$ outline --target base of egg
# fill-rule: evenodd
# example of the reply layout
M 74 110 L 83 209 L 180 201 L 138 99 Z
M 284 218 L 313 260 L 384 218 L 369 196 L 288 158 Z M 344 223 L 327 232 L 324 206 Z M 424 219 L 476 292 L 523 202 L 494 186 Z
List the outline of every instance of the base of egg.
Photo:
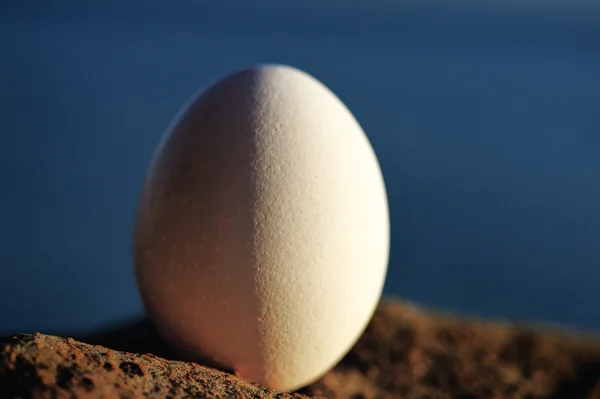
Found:
M 339 99 L 314 77 L 288 66 L 264 65 L 237 71 L 215 82 L 186 105 L 168 129 L 153 158 L 139 202 L 133 236 L 135 274 L 144 306 L 168 344 L 187 360 L 205 361 L 236 372 L 246 379 L 280 391 L 291 391 L 313 382 L 335 365 L 357 340 L 368 323 L 381 296 L 389 255 L 389 216 L 384 182 L 374 151 L 357 121 Z

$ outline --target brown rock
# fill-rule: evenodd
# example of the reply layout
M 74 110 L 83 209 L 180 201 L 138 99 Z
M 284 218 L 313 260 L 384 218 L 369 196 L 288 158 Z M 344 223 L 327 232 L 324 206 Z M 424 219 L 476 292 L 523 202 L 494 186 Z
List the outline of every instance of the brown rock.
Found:
M 322 396 L 329 398 L 453 398 L 462 399 L 507 398 L 546 398 L 553 399 L 600 398 L 600 341 L 594 336 L 539 327 L 524 327 L 509 323 L 461 318 L 427 312 L 399 301 L 386 301 L 381 304 L 367 330 L 355 347 L 336 367 L 317 382 L 294 394 L 278 393 L 241 380 L 229 373 L 193 363 L 176 361 L 147 319 L 127 324 L 77 340 L 39 334 L 26 334 L 0 339 L 0 397 L 44 398 L 61 397 L 94 398 L 98 397 L 217 398 L 300 398 Z

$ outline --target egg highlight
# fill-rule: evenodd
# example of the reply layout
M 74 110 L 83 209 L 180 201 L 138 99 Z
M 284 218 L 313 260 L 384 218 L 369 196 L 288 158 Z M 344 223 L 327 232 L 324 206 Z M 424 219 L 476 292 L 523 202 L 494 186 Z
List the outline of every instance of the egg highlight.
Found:
M 279 65 L 259 65 L 229 74 L 215 82 L 185 105 L 167 130 L 151 162 L 140 197 L 133 234 L 134 270 L 145 309 L 168 344 L 185 360 L 204 362 L 238 373 L 244 379 L 281 391 L 293 391 L 314 381 L 328 371 L 349 351 L 367 326 L 380 299 L 387 269 L 390 240 L 388 206 L 383 177 L 375 154 L 359 123 L 337 96 L 315 78 L 295 68 Z

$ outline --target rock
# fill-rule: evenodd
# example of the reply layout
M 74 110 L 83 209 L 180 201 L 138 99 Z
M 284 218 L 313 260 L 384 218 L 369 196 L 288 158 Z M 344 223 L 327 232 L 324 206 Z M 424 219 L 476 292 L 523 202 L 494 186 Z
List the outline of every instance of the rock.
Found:
M 453 398 L 468 399 L 501 398 L 600 398 L 600 342 L 596 336 L 556 329 L 520 326 L 513 323 L 460 318 L 426 311 L 402 302 L 388 300 L 381 303 L 367 330 L 354 348 L 336 367 L 317 382 L 295 393 L 279 393 L 244 381 L 229 373 L 198 364 L 176 361 L 148 320 L 127 323 L 102 332 L 76 339 L 38 334 L 24 334 L 0 339 L 0 397 L 16 398 L 74 397 L 81 398 L 111 397 L 202 398 L 303 398 L 310 397 L 343 398 Z

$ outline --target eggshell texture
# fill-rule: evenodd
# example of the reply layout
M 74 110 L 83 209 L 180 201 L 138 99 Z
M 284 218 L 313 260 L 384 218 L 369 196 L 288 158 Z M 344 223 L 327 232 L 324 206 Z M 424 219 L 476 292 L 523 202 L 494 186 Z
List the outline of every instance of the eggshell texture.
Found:
M 185 359 L 210 363 L 239 373 L 243 378 L 280 391 L 291 391 L 315 381 L 337 363 L 358 339 L 369 321 L 380 298 L 387 268 L 389 248 L 389 215 L 384 182 L 374 151 L 356 119 L 332 92 L 310 75 L 288 66 L 264 65 L 235 72 L 216 82 L 185 106 L 167 131 L 153 159 L 140 200 L 134 231 L 134 258 L 136 278 L 145 307 L 167 342 Z

